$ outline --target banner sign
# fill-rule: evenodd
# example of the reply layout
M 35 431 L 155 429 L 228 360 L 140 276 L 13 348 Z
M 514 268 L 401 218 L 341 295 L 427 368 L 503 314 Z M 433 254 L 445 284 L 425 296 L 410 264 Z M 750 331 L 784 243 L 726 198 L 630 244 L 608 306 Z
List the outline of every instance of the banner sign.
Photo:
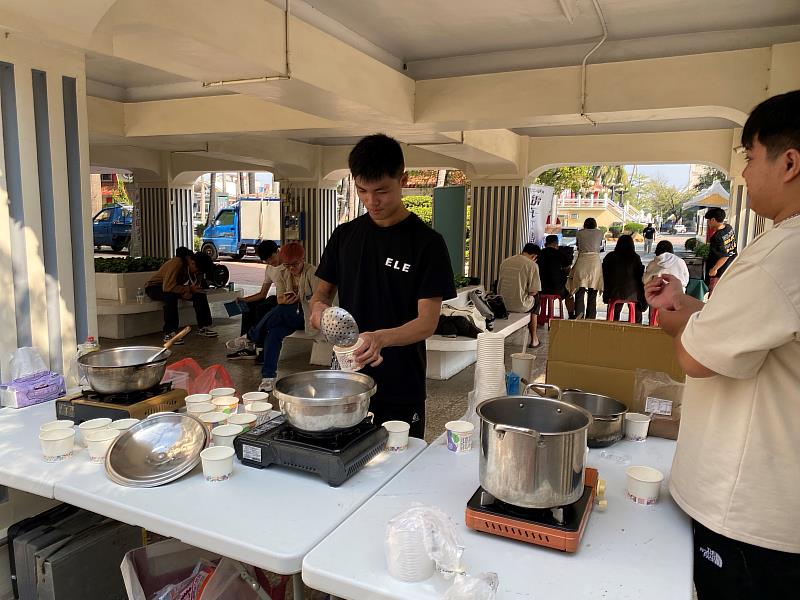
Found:
M 554 188 L 549 186 L 537 185 L 528 185 L 529 203 L 529 237 L 528 242 L 535 243 L 542 247 L 544 246 L 545 228 L 548 216 L 552 213 L 554 197 Z

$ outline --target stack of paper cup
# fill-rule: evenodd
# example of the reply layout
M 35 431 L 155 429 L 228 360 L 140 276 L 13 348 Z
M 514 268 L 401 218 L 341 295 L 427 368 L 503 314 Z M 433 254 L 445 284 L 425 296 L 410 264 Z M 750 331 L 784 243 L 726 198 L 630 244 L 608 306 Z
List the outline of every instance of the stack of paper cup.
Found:
M 505 395 L 505 380 L 504 351 L 505 337 L 499 334 L 489 332 L 485 332 L 478 335 L 477 342 L 477 358 L 475 372 L 475 393 L 478 401 L 494 397 Z
M 394 578 L 407 582 L 416 582 L 425 580 L 433 575 L 435 563 L 428 555 L 424 544 L 423 533 L 421 529 L 394 529 L 385 543 L 385 552 L 389 572 Z

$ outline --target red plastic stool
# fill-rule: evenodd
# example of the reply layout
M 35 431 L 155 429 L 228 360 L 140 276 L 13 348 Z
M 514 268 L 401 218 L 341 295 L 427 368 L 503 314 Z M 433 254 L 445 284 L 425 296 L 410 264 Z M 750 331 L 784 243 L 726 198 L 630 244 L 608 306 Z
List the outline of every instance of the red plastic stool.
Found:
M 564 302 L 560 295 L 540 294 L 540 305 L 538 319 L 539 327 L 549 323 L 553 318 L 564 319 Z M 555 314 L 555 302 L 559 301 L 559 313 L 557 317 Z
M 652 308 L 650 309 L 650 313 L 649 322 L 650 326 L 657 327 L 658 325 L 658 319 L 659 309 L 657 308 Z
M 636 323 L 636 302 L 614 299 L 610 301 L 608 306 L 607 319 L 609 321 L 614 321 L 615 308 L 619 305 L 623 306 L 628 305 L 629 314 L 628 323 Z

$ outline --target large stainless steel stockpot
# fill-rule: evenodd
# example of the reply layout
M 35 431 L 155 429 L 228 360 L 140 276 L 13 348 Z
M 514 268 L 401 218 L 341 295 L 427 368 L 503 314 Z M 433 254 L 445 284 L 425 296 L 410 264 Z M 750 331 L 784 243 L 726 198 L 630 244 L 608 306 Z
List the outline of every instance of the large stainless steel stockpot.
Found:
M 376 391 L 376 384 L 372 378 L 362 373 L 330 370 L 320 370 L 297 373 L 277 379 L 273 393 L 279 402 L 279 406 L 289 424 L 298 429 L 309 432 L 323 432 L 349 428 L 357 425 L 367 417 L 370 399 Z
M 98 393 L 111 394 L 147 390 L 160 382 L 164 375 L 167 361 L 171 354 L 171 350 L 166 350 L 157 360 L 151 361 L 152 357 L 164 348 L 157 346 L 132 346 L 90 352 L 79 357 L 78 362 L 92 388 Z
M 584 491 L 584 472 L 587 436 L 587 431 L 592 421 L 592 415 L 581 408 L 561 400 L 561 390 L 555 386 L 531 383 L 524 391 L 537 387 L 555 390 L 559 399 L 527 396 L 508 396 L 485 400 L 478 405 L 477 412 L 480 419 L 480 449 L 479 470 L 481 486 L 497 499 L 516 506 L 528 508 L 546 508 L 570 504 L 578 500 Z
M 588 446 L 592 448 L 605 447 L 612 445 L 623 437 L 624 431 L 625 414 L 627 413 L 627 407 L 621 402 L 611 397 L 575 390 L 565 390 L 562 395 L 563 400 L 587 410 L 593 416 L 593 421 L 588 430 Z

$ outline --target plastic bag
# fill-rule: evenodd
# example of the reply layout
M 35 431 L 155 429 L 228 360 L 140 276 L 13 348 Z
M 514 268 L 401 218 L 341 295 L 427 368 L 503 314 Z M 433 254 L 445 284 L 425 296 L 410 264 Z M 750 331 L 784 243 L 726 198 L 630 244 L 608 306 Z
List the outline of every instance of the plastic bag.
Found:
M 219 387 L 235 387 L 231 378 L 225 369 L 222 365 L 216 364 L 205 369 L 197 378 L 194 382 L 193 389 L 190 393 L 207 393 L 212 389 Z
M 37 351 L 31 347 L 21 347 L 11 354 L 9 365 L 11 376 L 11 380 L 19 379 L 32 374 L 48 371 L 48 367 Z
M 481 573 L 475 576 L 465 575 L 457 575 L 454 582 L 445 593 L 444 600 L 494 600 L 499 584 L 499 580 L 496 573 Z
M 203 370 L 197 362 L 191 358 L 184 358 L 166 367 L 162 382 L 172 382 L 174 387 L 179 387 L 186 390 L 187 394 L 206 393 L 205 390 L 201 391 L 196 389 L 197 383 L 203 372 Z
M 463 549 L 459 542 L 456 526 L 447 514 L 435 507 L 423 506 L 415 506 L 401 513 L 387 523 L 385 544 L 388 554 L 396 545 L 401 544 L 404 534 L 410 531 L 421 532 L 426 553 L 435 562 L 437 570 L 448 579 L 463 571 L 460 567 L 460 561 Z

